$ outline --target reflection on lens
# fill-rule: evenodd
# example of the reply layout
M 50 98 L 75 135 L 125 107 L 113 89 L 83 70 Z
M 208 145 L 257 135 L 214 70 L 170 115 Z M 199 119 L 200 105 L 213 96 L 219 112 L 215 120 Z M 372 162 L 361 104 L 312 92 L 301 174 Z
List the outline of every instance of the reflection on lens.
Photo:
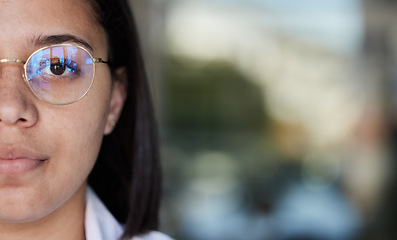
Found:
M 28 60 L 26 64 L 25 73 L 29 86 L 36 96 L 45 101 L 52 104 L 68 104 L 76 101 L 82 98 L 88 91 L 92 83 L 94 69 L 92 56 L 82 47 L 64 44 L 42 48 L 35 52 Z

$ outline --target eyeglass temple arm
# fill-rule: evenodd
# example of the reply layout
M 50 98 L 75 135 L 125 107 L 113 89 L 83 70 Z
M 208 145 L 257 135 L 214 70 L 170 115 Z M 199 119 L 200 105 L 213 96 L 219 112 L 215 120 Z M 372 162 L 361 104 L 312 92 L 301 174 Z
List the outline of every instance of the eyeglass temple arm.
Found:
M 108 64 L 110 62 L 106 61 L 105 61 L 101 58 L 93 58 L 93 62 L 96 63 L 104 63 Z

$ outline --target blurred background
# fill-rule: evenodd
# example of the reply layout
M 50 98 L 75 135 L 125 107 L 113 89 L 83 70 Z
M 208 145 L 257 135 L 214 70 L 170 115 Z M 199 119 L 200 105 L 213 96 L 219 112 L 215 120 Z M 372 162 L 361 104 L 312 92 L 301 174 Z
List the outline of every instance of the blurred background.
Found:
M 144 0 L 130 0 L 136 16 L 160 129 L 161 150 L 164 173 L 164 198 L 162 208 L 162 230 L 179 240 L 380 240 L 397 239 L 397 171 L 396 160 L 397 134 L 397 0 Z

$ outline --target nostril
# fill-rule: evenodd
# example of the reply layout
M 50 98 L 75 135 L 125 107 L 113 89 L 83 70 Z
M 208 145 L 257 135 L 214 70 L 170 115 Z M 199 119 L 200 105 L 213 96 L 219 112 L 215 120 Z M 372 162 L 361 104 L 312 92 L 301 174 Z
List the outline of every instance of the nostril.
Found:
M 24 118 L 19 118 L 18 121 L 22 122 L 26 122 L 27 120 Z M 1 117 L 0 119 L 0 122 L 4 121 Z
M 18 122 L 23 125 L 30 122 L 29 121 L 29 120 L 25 118 L 19 118 L 18 120 L 13 123 L 19 124 L 18 123 Z M 8 123 L 8 122 L 12 123 L 12 121 L 8 121 L 10 120 L 5 118 L 0 118 L 0 124 L 1 122 Z

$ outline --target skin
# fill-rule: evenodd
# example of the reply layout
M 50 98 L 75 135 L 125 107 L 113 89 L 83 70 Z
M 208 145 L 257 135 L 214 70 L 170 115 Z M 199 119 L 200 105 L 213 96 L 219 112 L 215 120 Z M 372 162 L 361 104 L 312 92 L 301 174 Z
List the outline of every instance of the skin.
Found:
M 93 86 L 85 97 L 79 101 L 70 105 L 58 106 L 51 105 L 40 100 L 32 93 L 21 76 L 23 65 L 16 63 L 0 63 L 0 155 L 4 155 L 22 148 L 31 152 L 38 158 L 43 159 L 35 169 L 19 174 L 0 174 L 0 239 L 85 239 L 84 226 L 84 216 L 86 180 L 96 160 L 104 134 L 109 134 L 113 128 L 112 122 L 117 121 L 125 98 L 125 69 L 117 69 L 116 75 L 120 81 L 112 81 L 109 68 L 106 64 L 97 64 Z M 93 47 L 92 56 L 107 59 L 107 45 L 105 32 L 92 17 L 91 10 L 84 0 L 24 0 L 0 1 L 0 58 L 14 58 L 26 60 L 30 54 L 40 47 L 35 41 L 38 37 L 62 34 L 69 34 L 84 40 Z

